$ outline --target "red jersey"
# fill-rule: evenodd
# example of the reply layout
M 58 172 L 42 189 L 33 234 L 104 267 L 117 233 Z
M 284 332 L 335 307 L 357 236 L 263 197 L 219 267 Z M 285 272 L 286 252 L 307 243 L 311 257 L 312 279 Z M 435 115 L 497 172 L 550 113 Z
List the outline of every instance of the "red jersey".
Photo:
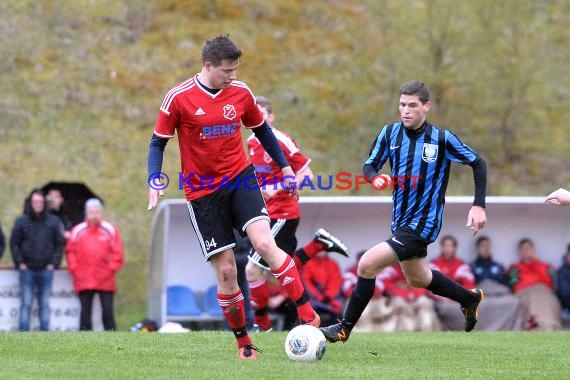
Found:
M 386 268 L 380 272 L 378 277 L 384 282 L 386 294 L 390 296 L 397 296 L 409 300 L 417 299 L 427 293 L 427 289 L 411 287 L 408 283 L 406 278 L 399 264 L 394 264 Z
M 336 261 L 328 257 L 324 257 L 316 256 L 306 263 L 301 272 L 301 278 L 308 294 L 320 302 L 326 299 L 332 299 L 336 297 L 341 293 L 342 283 L 342 276 L 338 265 Z
M 547 263 L 535 259 L 529 263 L 521 261 L 511 266 L 507 272 L 509 277 L 509 280 L 513 290 L 515 293 L 528 287 L 539 284 L 542 284 L 554 290 L 554 269 Z
M 281 169 L 265 150 L 257 138 L 252 134 L 247 141 L 249 154 L 252 162 L 254 164 L 259 183 L 262 188 L 271 189 L 275 188 L 282 190 L 282 183 L 283 175 Z M 272 197 L 266 200 L 266 205 L 271 219 L 296 219 L 300 217 L 300 208 L 297 199 L 293 197 L 286 191 L 280 191 Z M 294 173 L 304 170 L 312 161 L 301 153 L 294 139 L 285 133 L 272 127 L 273 132 L 277 139 Z
M 457 258 L 445 259 L 443 255 L 431 262 L 431 268 L 439 270 L 443 274 L 448 277 L 457 282 L 464 287 L 468 289 L 475 288 L 475 279 L 470 267 L 461 260 Z
M 230 86 L 214 94 L 210 93 L 197 82 L 197 75 L 168 91 L 162 103 L 154 131 L 155 135 L 164 138 L 172 138 L 177 131 L 179 144 L 182 172 L 180 179 L 187 200 L 194 200 L 212 193 L 235 177 L 251 163 L 243 150 L 241 134 L 241 125 L 247 128 L 254 128 L 264 124 L 263 116 L 257 106 L 254 95 L 245 83 L 238 81 L 233 81 Z

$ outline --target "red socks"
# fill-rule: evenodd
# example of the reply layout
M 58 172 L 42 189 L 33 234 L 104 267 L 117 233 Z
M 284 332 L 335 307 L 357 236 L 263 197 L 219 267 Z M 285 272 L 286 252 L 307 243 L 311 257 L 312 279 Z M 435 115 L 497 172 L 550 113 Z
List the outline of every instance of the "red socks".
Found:
M 312 321 L 315 317 L 315 313 L 308 301 L 308 298 L 303 286 L 296 266 L 292 258 L 287 255 L 283 264 L 278 268 L 272 271 L 273 275 L 281 284 L 286 291 L 289 297 L 296 303 L 299 316 L 301 320 L 305 322 Z
M 249 281 L 250 294 L 252 306 L 255 312 L 254 321 L 259 326 L 264 330 L 268 330 L 271 326 L 269 316 L 268 302 L 269 300 L 269 285 L 265 279 L 255 281 Z
M 244 298 L 240 289 L 235 294 L 222 294 L 218 293 L 218 302 L 222 309 L 225 318 L 229 326 L 233 331 L 237 341 L 238 349 L 246 345 L 251 344 L 251 340 L 247 333 L 246 326 L 246 321 L 244 305 Z
M 326 248 L 325 244 L 322 243 L 318 241 L 311 241 L 302 248 L 305 252 L 309 259 L 314 257 L 318 253 Z

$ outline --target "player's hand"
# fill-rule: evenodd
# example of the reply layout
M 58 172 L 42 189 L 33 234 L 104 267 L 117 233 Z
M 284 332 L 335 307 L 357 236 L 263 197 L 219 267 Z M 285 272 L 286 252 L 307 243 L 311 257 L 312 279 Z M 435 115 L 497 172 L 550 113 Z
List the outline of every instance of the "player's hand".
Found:
M 159 197 L 164 195 L 164 190 L 159 190 L 149 187 L 149 201 L 147 210 L 151 210 L 157 206 L 158 200 Z
M 484 208 L 477 206 L 472 206 L 469 212 L 468 217 L 467 224 L 466 226 L 471 228 L 473 237 L 478 231 L 485 227 L 487 221 L 486 218 L 486 214 Z
M 265 200 L 267 200 L 275 196 L 279 191 L 279 189 L 264 189 L 261 191 L 264 199 Z
M 561 188 L 557 190 L 548 195 L 545 201 L 548 204 L 560 206 L 566 205 L 570 205 L 570 193 L 569 191 L 562 188 Z
M 372 182 L 371 184 L 373 188 L 380 191 L 385 189 L 389 187 L 391 183 L 391 179 L 389 175 L 384 174 L 380 174 L 372 178 Z
M 283 182 L 283 186 L 285 190 L 289 191 L 290 195 L 298 199 L 299 195 L 299 191 L 297 187 L 297 185 L 294 179 L 295 179 L 295 175 L 291 167 L 289 166 L 288 166 L 281 169 L 284 177 Z

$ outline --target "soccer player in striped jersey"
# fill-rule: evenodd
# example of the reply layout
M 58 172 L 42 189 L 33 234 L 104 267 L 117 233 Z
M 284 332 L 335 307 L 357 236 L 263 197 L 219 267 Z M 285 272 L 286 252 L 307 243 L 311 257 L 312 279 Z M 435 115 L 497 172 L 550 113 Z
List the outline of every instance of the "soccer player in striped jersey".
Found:
M 248 236 L 253 246 L 268 264 L 277 279 L 297 306 L 298 313 L 302 322 L 316 326 L 320 325 L 320 319 L 309 303 L 293 259 L 277 246 L 270 230 L 269 217 L 255 174 L 253 166 L 244 152 L 241 135 L 241 126 L 251 129 L 285 176 L 293 178 L 294 174 L 270 127 L 257 107 L 254 95 L 245 83 L 235 80 L 242 53 L 227 36 L 217 36 L 206 41 L 202 50 L 202 68 L 201 72 L 168 91 L 161 105 L 153 135 L 149 147 L 148 164 L 149 186 L 149 210 L 155 207 L 162 192 L 153 179 L 161 172 L 164 150 L 169 139 L 177 133 L 182 167 L 182 180 L 191 221 L 206 260 L 212 263 L 217 277 L 218 300 L 228 324 L 236 337 L 240 359 L 257 359 L 257 350 L 247 332 L 244 308 L 244 298 L 238 286 L 236 264 L 233 252 L 236 243 L 233 228 Z M 285 187 L 290 188 L 293 196 L 299 194 L 291 185 L 291 180 L 286 178 Z
M 271 221 L 271 231 L 279 248 L 291 255 L 298 268 L 302 267 L 305 263 L 321 251 L 336 252 L 348 257 L 349 251 L 342 241 L 323 228 L 317 229 L 314 239 L 296 251 L 297 243 L 296 232 L 301 215 L 297 197 L 293 197 L 282 188 L 283 175 L 277 163 L 270 157 L 257 137 L 253 133 L 247 141 L 250 158 L 255 167 L 256 172 L 267 207 Z M 252 307 L 255 311 L 254 321 L 260 331 L 267 331 L 271 330 L 268 304 L 270 291 L 268 274 L 271 270 L 259 253 L 252 249 L 249 255 L 249 261 L 246 267 L 246 272 L 250 290 Z M 313 175 L 309 165 L 311 160 L 300 151 L 294 139 L 285 133 L 273 127 L 275 116 L 271 102 L 266 97 L 257 97 L 257 104 L 265 119 L 272 127 L 273 131 L 295 174 L 295 182 L 300 185 L 305 177 L 311 179 Z
M 475 197 L 473 205 L 468 213 L 467 224 L 475 234 L 486 225 L 485 203 L 486 191 L 486 163 L 474 150 L 460 141 L 456 135 L 428 122 L 426 116 L 430 109 L 430 93 L 423 82 L 415 80 L 403 84 L 400 88 L 399 108 L 401 120 L 383 127 L 373 143 L 369 156 L 362 169 L 375 188 L 384 188 L 390 181 L 393 188 L 392 236 L 387 240 L 372 247 L 364 255 L 358 264 L 358 279 L 341 322 L 321 329 L 329 342 L 345 341 L 374 293 L 375 277 L 384 268 L 398 261 L 410 285 L 414 287 L 426 288 L 435 294 L 451 299 L 459 303 L 465 317 L 465 331 L 472 331 L 477 321 L 477 309 L 484 296 L 480 289 L 468 290 L 437 271 L 429 269 L 426 260 L 428 245 L 436 240 L 441 228 L 446 189 L 452 161 L 472 166 L 475 185 Z M 376 175 L 388 160 L 391 165 L 391 181 L 384 175 Z

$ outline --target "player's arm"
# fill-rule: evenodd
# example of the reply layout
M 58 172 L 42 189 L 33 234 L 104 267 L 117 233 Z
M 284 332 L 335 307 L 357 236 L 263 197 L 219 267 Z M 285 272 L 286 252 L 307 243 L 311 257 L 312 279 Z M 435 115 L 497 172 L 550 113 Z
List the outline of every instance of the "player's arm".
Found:
M 282 149 L 269 124 L 265 120 L 260 126 L 253 128 L 253 132 L 265 150 L 269 155 L 281 169 L 284 177 L 284 185 L 291 190 L 292 195 L 298 195 L 298 191 L 292 182 L 295 178 L 295 174 L 288 162 Z
M 387 137 L 389 134 L 391 126 L 383 126 L 383 128 L 377 136 L 372 145 L 370 150 L 368 159 L 365 162 L 363 168 L 363 174 L 367 177 L 368 181 L 378 188 L 383 188 L 389 181 L 389 176 L 385 175 L 378 175 L 378 173 L 385 163 L 389 156 L 389 145 Z
M 486 199 L 487 175 L 487 166 L 485 161 L 472 148 L 462 143 L 452 132 L 445 131 L 446 140 L 445 151 L 446 157 L 452 161 L 469 165 L 473 169 L 473 174 L 475 190 L 474 202 L 468 214 L 467 227 L 471 227 L 473 236 L 486 225 L 486 215 L 485 211 Z
M 561 188 L 557 190 L 548 195 L 545 201 L 546 203 L 559 206 L 570 205 L 570 192 L 565 189 Z
M 148 153 L 148 160 L 147 164 L 148 174 L 147 180 L 149 184 L 149 196 L 148 211 L 157 206 L 159 196 L 164 195 L 164 190 L 159 186 L 160 174 L 162 170 L 163 157 L 165 148 L 169 139 L 160 137 L 153 133 L 149 146 Z

